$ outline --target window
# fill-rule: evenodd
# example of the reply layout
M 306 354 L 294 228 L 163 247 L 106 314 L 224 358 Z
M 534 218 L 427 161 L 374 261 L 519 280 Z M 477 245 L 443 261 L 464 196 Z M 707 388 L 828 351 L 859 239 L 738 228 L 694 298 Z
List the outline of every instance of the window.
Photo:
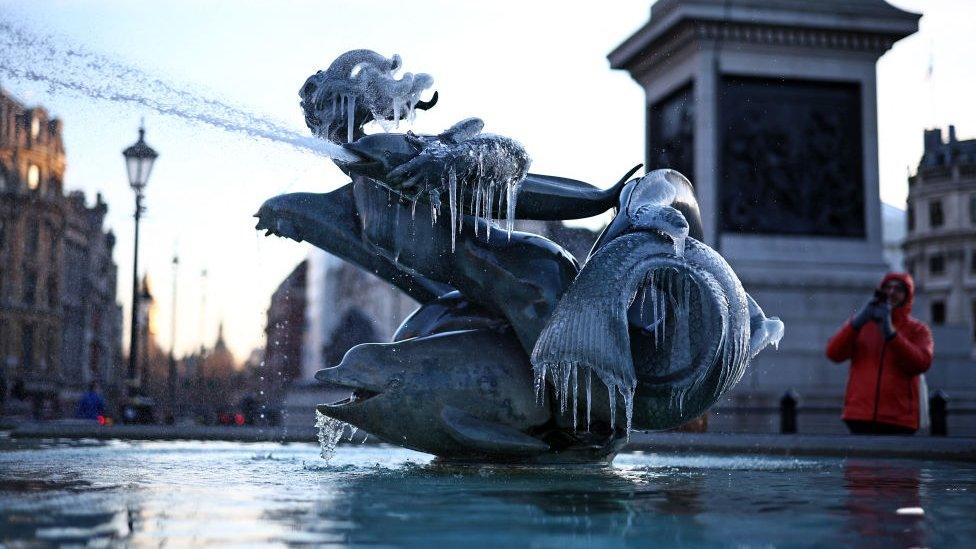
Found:
M 56 279 L 53 274 L 49 276 L 47 284 L 47 293 L 48 305 L 50 309 L 57 309 L 59 302 L 59 298 Z
M 933 275 L 939 275 L 944 274 L 945 268 L 945 259 L 942 254 L 938 254 L 929 257 L 929 273 Z
M 946 316 L 945 302 L 937 300 L 931 303 L 931 322 L 935 325 L 941 325 L 945 324 Z
M 22 284 L 24 291 L 23 300 L 25 304 L 32 305 L 35 303 L 37 282 L 36 277 L 37 273 L 29 267 L 24 267 Z
M 37 252 L 39 241 L 39 226 L 36 219 L 27 218 L 27 231 L 26 250 L 28 254 L 33 257 Z
M 944 217 L 941 200 L 934 200 L 929 203 L 929 223 L 931 228 L 941 227 L 944 223 Z
M 34 335 L 33 326 L 30 324 L 25 324 L 22 328 L 22 366 L 24 371 L 29 371 L 33 369 L 34 347 Z
M 31 123 L 30 132 L 32 140 L 37 138 L 40 132 L 40 121 L 36 116 L 32 116 Z
M 969 198 L 969 220 L 972 225 L 976 225 L 976 193 L 972 193 Z M 2 185 L 0 185 L 0 189 L 2 189 Z M 2 177 L 1 173 L 0 177 Z
M 976 248 L 970 250 L 970 274 L 976 274 Z
M 909 204 L 906 211 L 908 231 L 915 231 L 915 223 L 914 208 L 912 204 Z
M 27 180 L 29 189 L 31 190 L 35 190 L 39 187 L 40 181 L 40 171 L 37 165 L 31 164 L 28 170 L 28 176 Z
M 972 333 L 973 341 L 976 342 L 976 300 L 971 301 L 971 321 Z

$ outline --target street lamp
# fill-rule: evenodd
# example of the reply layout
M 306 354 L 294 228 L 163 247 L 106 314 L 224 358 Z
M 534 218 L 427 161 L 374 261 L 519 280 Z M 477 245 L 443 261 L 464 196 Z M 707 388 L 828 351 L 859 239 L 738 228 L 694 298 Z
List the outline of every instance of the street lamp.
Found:
M 169 412 L 167 419 L 167 423 L 171 423 L 175 422 L 176 397 L 176 368 L 175 349 L 177 322 L 177 280 L 179 261 L 178 255 L 174 252 L 172 260 L 173 279 L 172 282 L 172 307 L 171 330 L 171 336 L 169 356 L 168 388 Z
M 131 314 L 128 377 L 130 384 L 130 396 L 135 396 L 138 382 L 137 371 L 138 343 L 138 322 L 139 300 L 138 265 L 139 235 L 139 223 L 143 209 L 142 202 L 144 189 L 146 185 L 155 160 L 158 156 L 157 152 L 147 145 L 144 140 L 145 129 L 140 125 L 138 142 L 123 151 L 129 183 L 135 194 L 136 204 L 134 216 L 135 224 L 132 300 Z

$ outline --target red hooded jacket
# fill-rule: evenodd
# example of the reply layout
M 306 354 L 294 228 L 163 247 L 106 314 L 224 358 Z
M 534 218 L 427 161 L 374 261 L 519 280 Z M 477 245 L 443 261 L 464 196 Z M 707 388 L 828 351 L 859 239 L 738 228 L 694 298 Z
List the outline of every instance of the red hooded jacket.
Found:
M 851 420 L 870 421 L 918 429 L 919 423 L 918 376 L 930 368 L 933 356 L 933 340 L 928 326 L 910 316 L 914 293 L 914 283 L 910 275 L 903 273 L 888 273 L 881 285 L 893 279 L 903 282 L 907 289 L 907 298 L 903 305 L 892 310 L 892 322 L 897 334 L 886 342 L 879 322 L 870 321 L 857 331 L 848 320 L 828 342 L 826 352 L 828 358 L 835 362 L 851 361 L 842 419 Z

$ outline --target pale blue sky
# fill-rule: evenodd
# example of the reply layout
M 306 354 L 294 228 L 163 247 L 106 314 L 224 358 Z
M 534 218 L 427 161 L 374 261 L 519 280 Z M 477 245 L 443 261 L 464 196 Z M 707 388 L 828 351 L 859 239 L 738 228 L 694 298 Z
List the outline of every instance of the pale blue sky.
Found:
M 215 98 L 304 132 L 296 93 L 305 78 L 348 49 L 367 47 L 387 55 L 400 53 L 407 71 L 431 73 L 442 98 L 437 108 L 418 117 L 417 131 L 436 132 L 465 117 L 480 116 L 487 130 L 519 139 L 533 157 L 533 169 L 607 185 L 643 158 L 644 116 L 642 91 L 626 74 L 610 70 L 604 56 L 648 19 L 649 0 L 621 0 L 611 3 L 538 1 L 457 2 L 448 0 L 260 2 L 0 1 L 0 19 L 65 50 L 79 49 L 131 67 L 198 95 Z M 178 349 L 214 340 L 218 319 L 224 319 L 229 344 L 240 358 L 263 343 L 264 316 L 271 291 L 307 252 L 306 244 L 256 237 L 251 216 L 265 198 L 290 190 L 326 191 L 345 182 L 341 174 L 327 160 L 280 145 L 182 121 L 136 105 L 114 103 L 0 74 L 0 85 L 29 103 L 39 103 L 63 119 L 68 158 L 67 187 L 102 192 L 110 206 L 108 222 L 118 235 L 119 299 L 128 306 L 132 249 L 132 194 L 127 185 L 119 151 L 133 142 L 140 117 L 146 116 L 147 141 L 161 153 L 147 190 L 147 212 L 141 245 L 142 264 L 153 279 L 160 304 L 159 340 L 168 346 L 172 278 L 169 262 L 176 244 L 181 257 Z M 976 136 L 976 112 L 971 99 L 976 83 L 971 52 L 976 51 L 976 2 L 899 0 L 894 5 L 924 14 L 920 33 L 897 44 L 878 64 L 881 191 L 884 201 L 902 205 L 906 191 L 906 168 L 918 163 L 924 127 L 955 122 L 962 137 Z M 46 61 L 44 70 L 71 70 L 86 78 L 102 69 L 60 66 L 57 59 Z M 209 270 L 206 318 L 202 322 L 200 270 Z M 924 77 L 931 53 L 936 61 L 931 82 Z

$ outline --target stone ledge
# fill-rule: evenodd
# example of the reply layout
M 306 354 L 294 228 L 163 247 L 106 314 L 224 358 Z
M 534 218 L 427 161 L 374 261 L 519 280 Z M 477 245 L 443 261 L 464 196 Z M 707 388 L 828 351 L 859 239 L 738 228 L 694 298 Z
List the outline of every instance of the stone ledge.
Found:
M 892 436 L 818 435 L 731 434 L 710 433 L 641 433 L 633 435 L 625 451 L 714 453 L 719 454 L 755 454 L 789 456 L 808 456 L 898 458 L 933 460 L 976 461 L 976 438 L 966 437 Z
M 822 435 L 732 434 L 709 433 L 633 433 L 630 444 L 623 451 L 706 453 L 719 454 L 753 454 L 786 456 L 858 457 L 964 461 L 976 462 L 976 437 L 879 436 Z M 215 440 L 249 442 L 316 442 L 315 429 L 309 428 L 194 426 L 133 425 L 99 426 L 95 424 L 26 422 L 14 426 L 9 433 L 12 438 L 58 438 L 112 440 Z M 374 437 L 370 437 L 369 442 L 381 442 Z

